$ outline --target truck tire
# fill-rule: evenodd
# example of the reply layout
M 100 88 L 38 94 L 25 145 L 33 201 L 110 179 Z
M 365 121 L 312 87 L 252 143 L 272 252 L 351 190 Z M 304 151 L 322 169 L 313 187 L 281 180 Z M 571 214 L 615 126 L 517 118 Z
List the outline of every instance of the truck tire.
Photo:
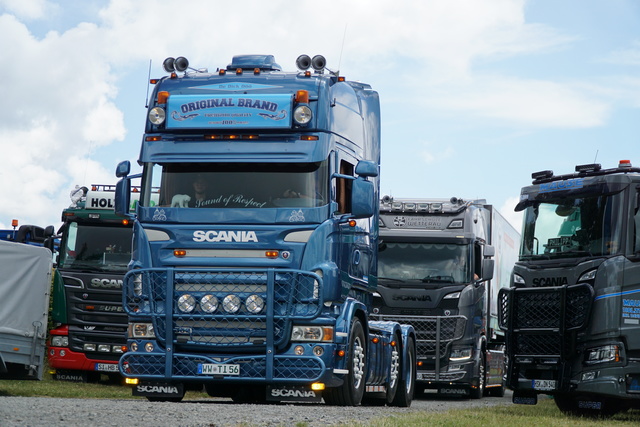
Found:
M 416 374 L 415 345 L 413 339 L 409 338 L 407 342 L 406 352 L 407 354 L 406 365 L 401 365 L 400 370 L 400 376 L 398 384 L 398 389 L 391 405 L 399 407 L 410 407 L 411 405 L 415 390 Z
M 473 399 L 480 399 L 484 396 L 485 382 L 486 381 L 485 374 L 485 357 L 483 352 L 480 357 L 478 369 L 478 382 L 477 387 L 470 389 L 470 397 Z
M 339 406 L 358 406 L 362 401 L 365 389 L 365 385 L 367 370 L 367 354 L 366 341 L 363 327 L 359 319 L 356 318 L 352 321 L 347 355 L 347 365 L 349 372 L 345 377 L 342 386 L 325 390 L 323 396 L 326 404 Z
M 401 338 L 397 337 L 392 341 L 396 344 L 391 347 L 392 356 L 391 360 L 389 380 L 385 384 L 385 393 L 365 393 L 362 402 L 363 405 L 376 406 L 392 405 L 398 391 L 402 369 L 401 361 L 402 355 L 400 349 Z

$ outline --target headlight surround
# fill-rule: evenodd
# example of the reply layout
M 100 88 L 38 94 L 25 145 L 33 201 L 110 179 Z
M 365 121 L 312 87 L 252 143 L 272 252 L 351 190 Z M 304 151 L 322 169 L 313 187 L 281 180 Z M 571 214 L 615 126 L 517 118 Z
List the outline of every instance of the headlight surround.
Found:
M 68 336 L 52 336 L 51 339 L 51 346 L 58 347 L 68 347 Z
M 299 125 L 306 125 L 311 121 L 312 117 L 312 112 L 310 108 L 306 105 L 299 105 L 294 109 L 293 116 L 294 121 Z
M 513 276 L 513 283 L 517 285 L 525 285 L 526 283 L 523 277 L 519 275 L 514 273 Z
M 459 291 L 457 292 L 453 292 L 448 294 L 443 297 L 443 299 L 456 299 L 460 298 L 461 292 Z
M 196 305 L 196 301 L 194 297 L 192 295 L 188 294 L 184 294 L 179 297 L 178 302 L 178 308 L 181 312 L 185 313 L 189 313 L 193 311 L 194 310 Z
M 310 326 L 294 325 L 292 328 L 291 337 L 291 341 L 298 342 L 333 342 L 333 328 L 325 326 Z
M 150 323 L 129 323 L 128 338 L 155 338 L 154 326 Z
M 240 298 L 236 295 L 231 294 L 226 296 L 223 300 L 222 304 L 223 308 L 226 312 L 231 314 L 235 313 L 239 311 L 241 307 L 241 302 Z
M 608 362 L 620 362 L 620 348 L 617 344 L 607 345 L 588 349 L 585 353 L 585 362 L 589 364 L 601 363 Z
M 148 115 L 148 119 L 152 124 L 157 126 L 163 124 L 166 118 L 166 113 L 164 109 L 160 107 L 154 107 L 149 111 Z
M 213 295 L 204 295 L 200 300 L 200 306 L 202 310 L 203 311 L 207 313 L 211 313 L 215 312 L 218 308 L 219 304 L 219 301 L 217 297 Z
M 265 302 L 263 298 L 259 295 L 253 294 L 248 297 L 245 302 L 245 306 L 250 313 L 255 314 L 262 312 L 265 306 Z
M 580 276 L 578 282 L 591 281 L 595 279 L 597 271 L 597 269 L 593 269 L 593 270 L 588 271 Z
M 470 359 L 472 355 L 472 349 L 470 348 L 453 348 L 450 355 L 449 360 L 454 361 L 461 361 Z

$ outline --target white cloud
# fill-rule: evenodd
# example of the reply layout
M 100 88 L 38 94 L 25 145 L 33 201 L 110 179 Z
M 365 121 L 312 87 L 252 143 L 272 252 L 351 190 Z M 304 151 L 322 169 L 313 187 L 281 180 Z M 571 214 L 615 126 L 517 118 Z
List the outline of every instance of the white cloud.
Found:
M 0 0 L 0 11 L 3 9 L 21 18 L 29 19 L 31 20 L 44 18 L 49 13 L 58 7 L 51 2 L 47 0 Z
M 607 57 L 602 61 L 607 62 L 623 65 L 640 66 L 640 39 L 633 42 L 631 47 L 624 48 L 620 48 L 615 50 Z

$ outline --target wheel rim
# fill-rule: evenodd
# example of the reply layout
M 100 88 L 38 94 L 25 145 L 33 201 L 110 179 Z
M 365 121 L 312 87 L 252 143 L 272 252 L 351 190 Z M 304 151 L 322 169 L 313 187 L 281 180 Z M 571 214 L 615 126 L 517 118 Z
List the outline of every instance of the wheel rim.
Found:
M 405 381 L 406 385 L 406 393 L 408 394 L 410 393 L 413 386 L 414 370 L 415 368 L 416 370 L 415 364 L 413 358 L 413 353 L 410 352 L 407 357 L 408 361 L 408 365 L 409 369 L 407 369 Z
M 400 369 L 400 358 L 397 345 L 393 347 L 392 352 L 391 370 L 390 375 L 390 388 L 394 388 L 398 380 Z
M 357 337 L 354 342 L 352 364 L 354 383 L 355 389 L 359 388 L 364 379 L 365 357 L 365 351 L 361 341 L 360 337 Z

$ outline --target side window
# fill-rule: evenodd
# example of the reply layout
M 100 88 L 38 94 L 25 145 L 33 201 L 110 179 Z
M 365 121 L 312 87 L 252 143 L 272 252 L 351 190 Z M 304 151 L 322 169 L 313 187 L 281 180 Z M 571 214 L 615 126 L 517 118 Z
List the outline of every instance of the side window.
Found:
M 640 206 L 638 206 L 637 205 L 634 219 L 634 231 L 633 229 L 634 237 L 634 253 L 640 252 Z M 636 195 L 636 204 L 640 205 L 640 193 Z
M 338 212 L 342 214 L 351 212 L 351 196 L 352 180 L 341 178 L 337 178 L 337 192 Z M 354 172 L 354 166 L 346 161 L 341 159 L 340 166 L 340 174 L 353 176 Z

